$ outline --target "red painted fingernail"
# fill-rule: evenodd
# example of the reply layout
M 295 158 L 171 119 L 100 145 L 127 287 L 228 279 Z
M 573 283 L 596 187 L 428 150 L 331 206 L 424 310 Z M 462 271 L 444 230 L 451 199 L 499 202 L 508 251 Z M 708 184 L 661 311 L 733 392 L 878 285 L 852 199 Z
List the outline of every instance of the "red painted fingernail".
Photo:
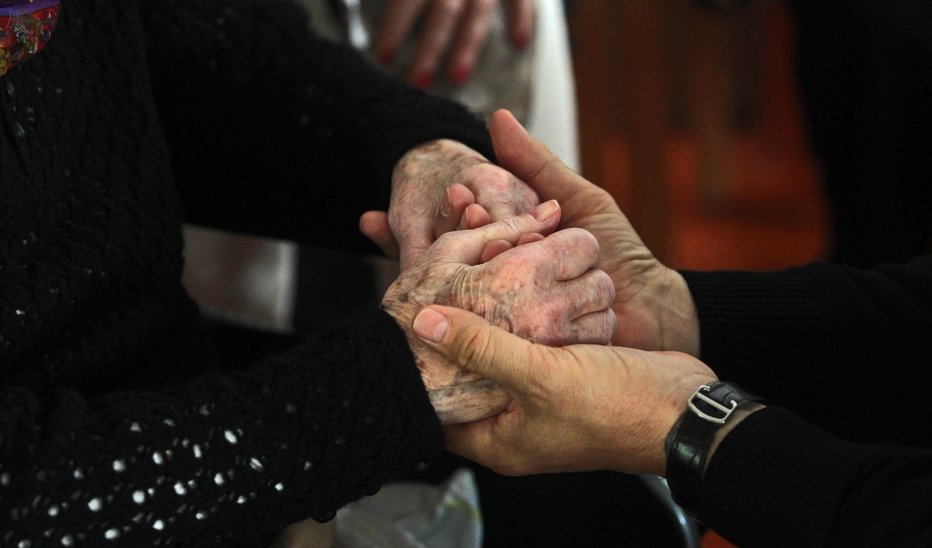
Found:
M 433 73 L 429 72 L 423 72 L 416 75 L 413 80 L 414 85 L 423 90 L 425 90 L 429 88 L 433 85 L 434 77 Z
M 529 46 L 531 39 L 530 34 L 522 32 L 515 36 L 514 41 L 514 46 L 520 50 L 524 50 Z
M 468 81 L 471 75 L 471 70 L 465 65 L 457 65 L 451 70 L 450 77 L 451 82 L 457 85 L 460 85 Z

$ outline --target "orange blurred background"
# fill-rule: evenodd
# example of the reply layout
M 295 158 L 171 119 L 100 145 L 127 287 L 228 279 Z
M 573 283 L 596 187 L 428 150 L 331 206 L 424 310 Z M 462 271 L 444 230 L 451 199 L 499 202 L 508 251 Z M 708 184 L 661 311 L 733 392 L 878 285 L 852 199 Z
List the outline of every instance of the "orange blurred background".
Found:
M 681 269 L 775 269 L 822 258 L 828 246 L 825 209 L 818 169 L 808 145 L 807 133 L 794 75 L 794 33 L 792 17 L 785 4 L 756 2 L 737 10 L 706 11 L 691 0 L 585 0 L 574 3 L 569 20 L 576 76 L 583 175 L 612 192 L 650 249 L 669 265 Z

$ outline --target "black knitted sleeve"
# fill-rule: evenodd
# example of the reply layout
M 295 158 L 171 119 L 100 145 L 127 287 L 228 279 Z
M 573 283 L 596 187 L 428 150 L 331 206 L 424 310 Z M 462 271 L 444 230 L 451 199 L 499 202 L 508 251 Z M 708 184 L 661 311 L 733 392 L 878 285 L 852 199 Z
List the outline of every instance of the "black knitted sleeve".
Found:
M 402 331 L 386 313 L 374 309 L 321 333 L 308 342 L 238 370 L 221 370 L 200 325 L 196 308 L 181 289 L 181 238 L 174 192 L 150 91 L 142 27 L 136 0 L 85 0 L 63 3 L 61 20 L 47 49 L 0 80 L 0 500 L 0 546 L 213 546 L 230 539 L 240 546 L 267 546 L 284 525 L 313 516 L 325 519 L 344 504 L 415 468 L 441 450 L 442 433 Z M 173 1 L 179 12 L 178 25 L 189 16 Z
M 701 356 L 721 378 L 735 381 L 779 404 L 789 407 L 820 426 L 848 440 L 932 443 L 932 417 L 921 380 L 932 366 L 932 256 L 925 256 L 905 265 L 884 265 L 868 272 L 821 263 L 774 273 L 727 272 L 683 272 L 700 313 Z
M 427 95 L 381 72 L 353 50 L 313 37 L 305 13 L 293 3 L 280 0 L 139 0 L 146 28 L 149 57 L 160 115 L 170 145 L 187 219 L 201 224 L 328 245 L 361 245 L 364 241 L 357 228 L 358 216 L 367 209 L 388 207 L 391 171 L 401 155 L 415 145 L 438 138 L 456 138 L 492 159 L 491 144 L 483 123 L 459 105 Z
M 800 546 L 928 546 L 932 541 L 932 506 L 928 502 L 932 496 L 932 451 L 887 445 L 847 443 L 827 434 L 785 409 L 769 407 L 749 416 L 725 438 L 710 463 L 700 490 L 698 513 L 704 523 L 738 545 L 767 547 Z
M 0 390 L 0 404 L 5 410 L 0 421 L 0 507 L 4 514 L 2 545 L 37 544 L 102 546 L 114 539 L 127 546 L 183 545 L 208 546 L 230 537 L 245 546 L 268 546 L 283 526 L 310 517 L 327 520 L 344 504 L 377 490 L 383 482 L 405 476 L 439 453 L 443 437 L 404 337 L 388 314 L 378 311 L 355 317 L 347 326 L 324 333 L 313 341 L 244 370 L 201 376 L 186 383 L 147 390 L 120 390 L 99 394 L 61 389 L 46 393 L 8 386 Z

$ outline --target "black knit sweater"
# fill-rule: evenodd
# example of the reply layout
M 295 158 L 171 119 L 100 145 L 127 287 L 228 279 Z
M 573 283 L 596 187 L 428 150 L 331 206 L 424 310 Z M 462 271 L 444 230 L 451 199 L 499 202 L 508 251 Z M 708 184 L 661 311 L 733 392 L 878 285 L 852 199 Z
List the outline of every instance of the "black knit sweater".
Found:
M 888 265 L 866 272 L 820 263 L 776 273 L 684 272 L 700 314 L 702 357 L 723 380 L 734 381 L 770 400 L 774 405 L 751 415 L 726 437 L 711 462 L 699 494 L 699 518 L 741 546 L 932 546 L 932 413 L 926 380 L 932 367 L 932 255 L 905 265 Z
M 406 473 L 439 452 L 443 438 L 401 331 L 391 318 L 376 309 L 291 350 L 242 370 L 222 370 L 193 305 L 181 287 L 182 218 L 198 223 L 337 246 L 361 247 L 355 221 L 366 208 L 386 208 L 392 166 L 406 149 L 433 138 L 450 136 L 491 155 L 485 128 L 466 111 L 382 77 L 352 53 L 308 37 L 303 11 L 276 0 L 74 0 L 64 2 L 59 26 L 45 51 L 0 79 L 0 477 L 0 545 L 152 545 L 169 543 L 204 546 L 226 538 L 247 546 L 267 544 L 282 526 L 310 516 L 325 519 L 341 506 Z

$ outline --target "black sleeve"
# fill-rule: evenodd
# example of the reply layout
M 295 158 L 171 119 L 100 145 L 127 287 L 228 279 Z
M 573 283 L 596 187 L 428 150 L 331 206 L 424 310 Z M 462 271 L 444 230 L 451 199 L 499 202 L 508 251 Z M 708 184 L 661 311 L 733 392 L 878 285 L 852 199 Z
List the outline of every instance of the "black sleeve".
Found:
M 773 273 L 723 272 L 683 272 L 700 313 L 701 357 L 722 378 L 731 379 L 783 406 L 789 407 L 821 427 L 852 441 L 889 441 L 932 446 L 932 417 L 921 380 L 932 365 L 932 256 L 925 256 L 907 264 L 882 266 L 867 272 L 823 263 Z
M 847 443 L 830 436 L 785 409 L 769 407 L 749 416 L 725 438 L 711 461 L 700 489 L 698 514 L 700 519 L 732 542 L 742 546 L 932 546 L 932 451 L 891 446 Z
M 402 477 L 435 456 L 442 447 L 442 434 L 403 333 L 386 313 L 373 310 L 308 342 L 245 370 L 209 374 L 185 383 L 156 389 L 95 392 L 92 386 L 83 391 L 50 388 L 42 392 L 9 385 L 0 388 L 0 403 L 4 410 L 0 424 L 0 514 L 4 515 L 1 545 L 16 546 L 22 540 L 60 545 L 104 546 L 109 538 L 128 546 L 151 546 L 171 540 L 178 546 L 208 546 L 230 537 L 247 546 L 268 546 L 283 526 L 307 518 L 329 519 L 340 506 L 377 490 L 383 482 Z
M 313 37 L 304 12 L 292 2 L 281 0 L 138 0 L 143 16 L 154 88 L 163 126 L 168 140 L 188 222 L 327 245 L 365 245 L 364 238 L 358 234 L 357 221 L 363 210 L 388 207 L 391 171 L 399 158 L 413 146 L 438 138 L 457 139 L 493 159 L 491 143 L 483 122 L 452 101 L 431 97 L 383 73 L 351 49 Z

